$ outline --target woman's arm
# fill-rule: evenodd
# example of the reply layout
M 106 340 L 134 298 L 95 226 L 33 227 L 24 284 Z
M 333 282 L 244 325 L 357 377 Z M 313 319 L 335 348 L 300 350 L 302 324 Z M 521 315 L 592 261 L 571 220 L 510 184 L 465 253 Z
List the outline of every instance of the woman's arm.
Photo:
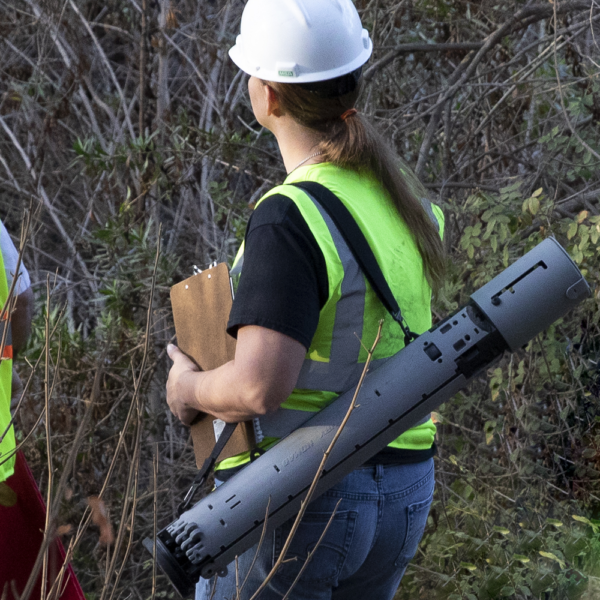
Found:
M 202 372 L 179 349 L 172 345 L 168 347 L 168 354 L 174 362 L 167 383 L 167 401 L 171 410 L 184 424 L 189 425 L 194 419 L 198 411 L 206 412 L 227 422 L 239 422 L 274 411 L 285 401 L 295 387 L 307 349 L 299 342 L 281 333 L 259 326 L 244 326 L 239 329 L 235 356 L 233 360 L 214 370 Z

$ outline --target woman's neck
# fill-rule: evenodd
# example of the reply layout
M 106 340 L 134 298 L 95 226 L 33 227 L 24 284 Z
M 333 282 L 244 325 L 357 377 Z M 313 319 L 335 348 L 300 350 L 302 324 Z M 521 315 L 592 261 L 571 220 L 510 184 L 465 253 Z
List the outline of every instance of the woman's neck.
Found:
M 319 156 L 308 158 L 318 151 L 318 145 L 321 139 L 318 133 L 300 124 L 288 117 L 284 117 L 276 124 L 278 125 L 273 132 L 276 137 L 285 167 L 288 174 L 296 168 L 306 159 L 305 165 L 312 164 L 319 162 Z

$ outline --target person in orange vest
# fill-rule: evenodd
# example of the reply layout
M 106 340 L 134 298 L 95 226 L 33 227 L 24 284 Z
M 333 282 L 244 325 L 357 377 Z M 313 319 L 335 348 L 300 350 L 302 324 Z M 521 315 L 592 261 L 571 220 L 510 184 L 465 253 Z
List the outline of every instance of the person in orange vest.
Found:
M 13 356 L 25 346 L 30 333 L 33 309 L 33 297 L 29 275 L 23 264 L 19 264 L 19 255 L 5 227 L 0 220 L 0 422 L 0 597 L 4 600 L 18 600 L 26 589 L 43 542 L 46 516 L 44 501 L 22 452 L 17 452 L 11 413 L 11 398 L 15 407 L 22 393 L 22 385 L 12 365 Z M 55 583 L 61 583 L 61 591 L 52 594 L 55 600 L 86 600 L 70 566 L 66 570 L 61 582 L 57 582 L 55 578 L 64 562 L 65 554 L 60 540 L 54 540 L 48 548 L 49 564 L 46 593 L 50 593 Z M 41 569 L 28 597 L 41 598 Z

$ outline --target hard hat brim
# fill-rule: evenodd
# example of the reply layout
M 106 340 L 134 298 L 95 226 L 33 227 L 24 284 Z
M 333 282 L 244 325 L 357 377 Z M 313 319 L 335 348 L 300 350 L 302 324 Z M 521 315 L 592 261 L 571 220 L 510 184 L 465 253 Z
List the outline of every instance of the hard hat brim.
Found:
M 261 68 L 260 65 L 252 65 L 237 42 L 229 51 L 229 55 L 231 59 L 239 68 L 250 76 L 254 76 L 262 80 L 283 83 L 308 83 L 329 80 L 350 73 L 365 64 L 371 56 L 373 51 L 373 44 L 369 38 L 369 48 L 365 49 L 351 62 L 337 68 L 324 71 L 302 73 L 302 65 L 298 66 L 299 73 L 296 75 L 281 75 L 278 71 Z

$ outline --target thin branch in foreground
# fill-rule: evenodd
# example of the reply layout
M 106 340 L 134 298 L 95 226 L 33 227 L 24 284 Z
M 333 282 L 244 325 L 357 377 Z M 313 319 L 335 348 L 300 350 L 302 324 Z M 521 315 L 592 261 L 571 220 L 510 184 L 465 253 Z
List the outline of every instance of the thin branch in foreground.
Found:
M 256 552 L 247 574 L 242 584 L 239 588 L 237 592 L 238 599 L 241 597 L 241 593 L 248 580 L 249 576 L 253 569 L 258 557 L 266 536 L 266 531 L 268 520 L 270 504 L 270 497 L 266 508 L 265 517 L 265 521 L 264 525 L 262 529 L 261 536 L 257 548 Z
M 297 576 L 288 590 L 282 600 L 288 600 L 291 593 L 303 574 L 315 553 L 321 544 L 334 519 L 338 508 L 343 499 L 341 497 L 336 504 L 326 525 L 314 548 L 309 553 Z
M 380 320 L 376 338 L 369 352 L 359 381 L 353 397 L 347 412 L 330 444 L 325 452 L 305 498 L 302 502 L 300 510 L 294 522 L 280 554 L 274 566 L 263 582 L 249 600 L 255 600 L 270 582 L 283 563 L 292 541 L 310 502 L 324 469 L 326 463 L 332 451 L 343 431 L 352 413 L 356 407 L 356 401 L 363 384 L 366 375 L 369 369 L 373 354 L 381 338 L 381 333 L 383 325 L 383 320 Z
M 153 535 L 155 540 L 158 533 L 157 521 L 158 515 L 158 478 L 159 452 L 158 443 L 155 446 L 155 451 L 153 459 Z M 155 600 L 156 594 L 157 562 L 156 552 L 153 553 L 152 574 L 152 587 L 151 600 Z M 145 7 L 145 0 L 144 1 L 144 9 Z

